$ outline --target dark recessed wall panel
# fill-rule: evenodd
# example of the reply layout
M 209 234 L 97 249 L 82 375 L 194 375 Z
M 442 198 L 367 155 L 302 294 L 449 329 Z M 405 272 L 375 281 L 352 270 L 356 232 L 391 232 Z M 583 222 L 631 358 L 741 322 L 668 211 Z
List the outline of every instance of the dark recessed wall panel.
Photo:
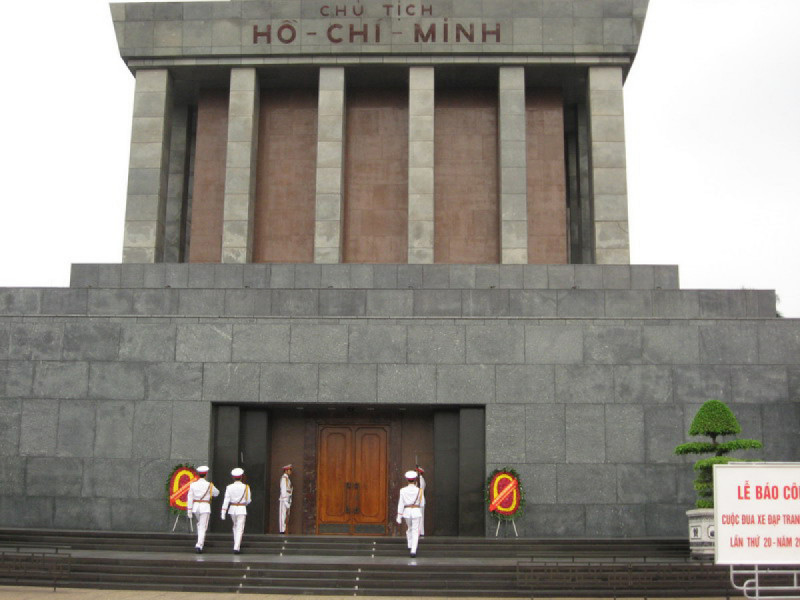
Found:
M 278 496 L 282 467 L 287 464 L 293 464 L 293 472 L 291 479 L 293 487 L 292 506 L 290 512 L 288 528 L 289 534 L 309 533 L 303 529 L 304 517 L 309 510 L 313 513 L 314 507 L 307 500 L 306 482 L 309 474 L 305 469 L 304 456 L 305 450 L 304 445 L 306 421 L 305 411 L 277 411 L 271 413 L 272 426 L 270 443 L 271 451 L 269 466 L 268 487 L 270 499 L 267 505 L 267 524 L 266 533 L 278 533 Z
M 226 155 L 227 151 L 228 107 L 228 98 L 229 94 L 227 90 L 211 90 L 201 92 L 198 103 L 191 214 L 191 231 L 189 243 L 189 262 L 221 262 L 221 257 Z
M 218 514 L 213 509 L 221 507 L 225 488 L 232 480 L 230 473 L 232 469 L 238 465 L 240 425 L 240 410 L 238 406 L 215 406 L 214 411 L 214 430 L 211 480 L 221 490 L 221 495 L 212 502 L 212 516 Z M 211 531 L 217 532 L 230 530 L 230 520 L 210 519 Z
M 533 264 L 564 264 L 568 262 L 568 251 L 565 153 L 564 146 L 564 117 L 563 98 L 560 90 L 540 89 L 528 89 L 526 95 L 526 140 L 528 215 L 528 263 Z
M 433 418 L 434 452 L 434 461 L 436 468 L 433 484 L 435 488 L 433 511 L 433 520 L 435 526 L 430 533 L 445 536 L 457 536 L 459 532 L 459 415 L 457 411 L 436 411 Z
M 485 513 L 484 502 L 485 468 L 485 408 L 461 408 L 459 415 L 459 523 L 458 536 L 482 536 L 485 532 L 484 517 Z
M 267 410 L 261 408 L 255 409 L 245 408 L 241 410 L 240 432 L 240 455 L 243 460 L 242 467 L 245 471 L 246 482 L 250 485 L 252 494 L 252 501 L 248 508 L 248 514 L 246 522 L 246 531 L 260 534 L 265 532 L 265 508 L 272 501 L 271 490 L 267 480 L 267 467 L 269 463 L 268 426 L 269 422 Z

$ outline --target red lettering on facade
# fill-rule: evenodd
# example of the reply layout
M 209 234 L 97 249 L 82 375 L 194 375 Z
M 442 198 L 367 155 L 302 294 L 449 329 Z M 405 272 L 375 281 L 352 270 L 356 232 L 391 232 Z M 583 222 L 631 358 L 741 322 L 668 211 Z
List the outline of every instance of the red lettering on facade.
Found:
M 341 38 L 336 38 L 333 34 L 334 30 L 342 30 L 342 24 L 333 24 L 328 27 L 327 32 L 327 37 L 330 42 L 335 43 L 340 43 L 344 40 Z
M 321 16 L 327 17 L 330 16 L 330 6 L 328 5 L 324 5 L 320 7 L 320 12 Z
M 267 44 L 271 43 L 271 25 L 267 25 L 266 31 L 259 31 L 257 25 L 253 25 L 253 44 L 257 44 L 260 38 L 265 38 Z
M 279 41 L 284 44 L 288 44 L 293 42 L 296 38 L 297 33 L 295 27 L 290 24 L 282 24 L 277 30 L 276 34 Z
M 474 42 L 474 33 L 475 35 L 474 27 L 474 23 L 469 23 L 469 30 L 467 31 L 462 24 L 458 23 L 456 25 L 456 42 L 461 42 L 462 35 L 466 40 L 470 42 Z
M 501 40 L 501 28 L 500 23 L 496 23 L 496 29 L 490 31 L 485 23 L 482 26 L 482 42 L 486 43 L 488 35 L 492 35 L 495 36 L 495 40 L 498 44 Z
M 368 25 L 363 25 L 363 28 L 361 30 L 357 30 L 355 25 L 350 24 L 349 29 L 349 39 L 350 43 L 354 43 L 356 37 L 361 37 L 363 42 L 368 42 Z
M 436 42 L 436 27 L 435 23 L 431 23 L 428 29 L 427 33 L 423 31 L 421 24 L 415 24 L 414 29 L 414 42 Z

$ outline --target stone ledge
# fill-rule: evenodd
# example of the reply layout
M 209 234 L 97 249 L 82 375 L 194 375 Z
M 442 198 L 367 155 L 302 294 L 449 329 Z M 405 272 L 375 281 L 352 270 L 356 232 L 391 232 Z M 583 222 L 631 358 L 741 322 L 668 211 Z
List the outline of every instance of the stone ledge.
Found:
M 243 264 L 174 263 L 140 264 L 125 263 L 121 264 L 72 264 L 70 288 L 142 288 L 291 289 L 537 289 L 679 290 L 679 267 L 672 265 L 455 265 L 442 264 L 426 265 L 404 264 Z
M 0 316 L 181 317 L 223 318 L 228 317 L 306 317 L 399 318 L 422 317 L 465 318 L 558 318 L 627 320 L 632 319 L 768 319 L 776 317 L 775 292 L 767 290 L 685 290 L 578 289 L 463 288 L 401 289 L 296 287 L 272 289 L 230 288 L 150 288 L 91 287 L 87 288 L 0 288 Z

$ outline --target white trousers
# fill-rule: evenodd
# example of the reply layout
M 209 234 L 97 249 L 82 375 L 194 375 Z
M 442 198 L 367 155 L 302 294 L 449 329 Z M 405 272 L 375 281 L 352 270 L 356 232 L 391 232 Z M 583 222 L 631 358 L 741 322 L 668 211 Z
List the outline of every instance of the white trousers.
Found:
M 425 507 L 421 505 L 420 509 L 422 514 L 420 521 L 419 532 L 420 536 L 424 536 L 425 534 Z
M 291 502 L 285 500 L 279 499 L 279 532 L 283 534 L 286 530 L 287 522 L 287 518 L 290 510 Z
M 230 515 L 232 521 L 234 542 L 233 547 L 234 550 L 239 550 L 245 526 L 246 514 L 241 514 L 239 515 Z
M 409 518 L 404 518 L 406 525 L 407 546 L 412 554 L 416 554 L 417 550 L 420 532 L 419 526 L 420 527 L 421 517 L 411 517 Z
M 204 542 L 209 523 L 210 513 L 195 513 L 196 520 L 197 534 L 197 540 L 196 547 L 202 549 L 204 546 Z

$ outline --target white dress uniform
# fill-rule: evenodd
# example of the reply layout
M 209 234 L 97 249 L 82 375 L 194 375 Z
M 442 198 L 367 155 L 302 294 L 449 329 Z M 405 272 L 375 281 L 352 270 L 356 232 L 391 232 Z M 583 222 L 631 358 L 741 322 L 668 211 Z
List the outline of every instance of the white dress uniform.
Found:
M 232 520 L 234 544 L 233 549 L 234 553 L 239 553 L 243 533 L 246 519 L 247 511 L 246 507 L 252 500 L 249 486 L 240 481 L 236 481 L 226 487 L 224 499 L 221 514 L 223 521 L 229 512 Z M 244 474 L 240 468 L 236 468 L 231 473 L 233 477 L 240 477 Z
M 416 471 L 408 471 L 405 477 L 409 480 L 409 484 L 400 490 L 397 513 L 397 523 L 400 524 L 402 519 L 405 519 L 407 527 L 406 533 L 407 539 L 407 544 L 411 556 L 415 558 L 417 550 L 419 537 L 419 525 L 422 517 L 421 504 L 422 492 L 413 482 L 417 476 Z
M 426 483 L 423 475 L 420 472 L 419 477 L 419 487 L 421 491 L 421 500 L 420 507 L 422 515 L 420 521 L 419 532 L 420 536 L 425 536 L 425 507 L 426 503 L 425 496 Z
M 279 532 L 283 534 L 286 532 L 287 521 L 292 501 L 293 487 L 288 473 L 285 471 L 291 467 L 290 465 L 284 468 L 284 472 L 280 480 L 279 507 Z
M 218 496 L 220 492 L 212 483 L 201 477 L 190 484 L 187 496 L 187 513 L 189 517 L 196 516 L 197 530 L 197 537 L 196 548 L 200 553 L 203 548 L 211 511 L 210 503 L 212 497 Z M 199 468 L 197 472 L 201 472 Z

